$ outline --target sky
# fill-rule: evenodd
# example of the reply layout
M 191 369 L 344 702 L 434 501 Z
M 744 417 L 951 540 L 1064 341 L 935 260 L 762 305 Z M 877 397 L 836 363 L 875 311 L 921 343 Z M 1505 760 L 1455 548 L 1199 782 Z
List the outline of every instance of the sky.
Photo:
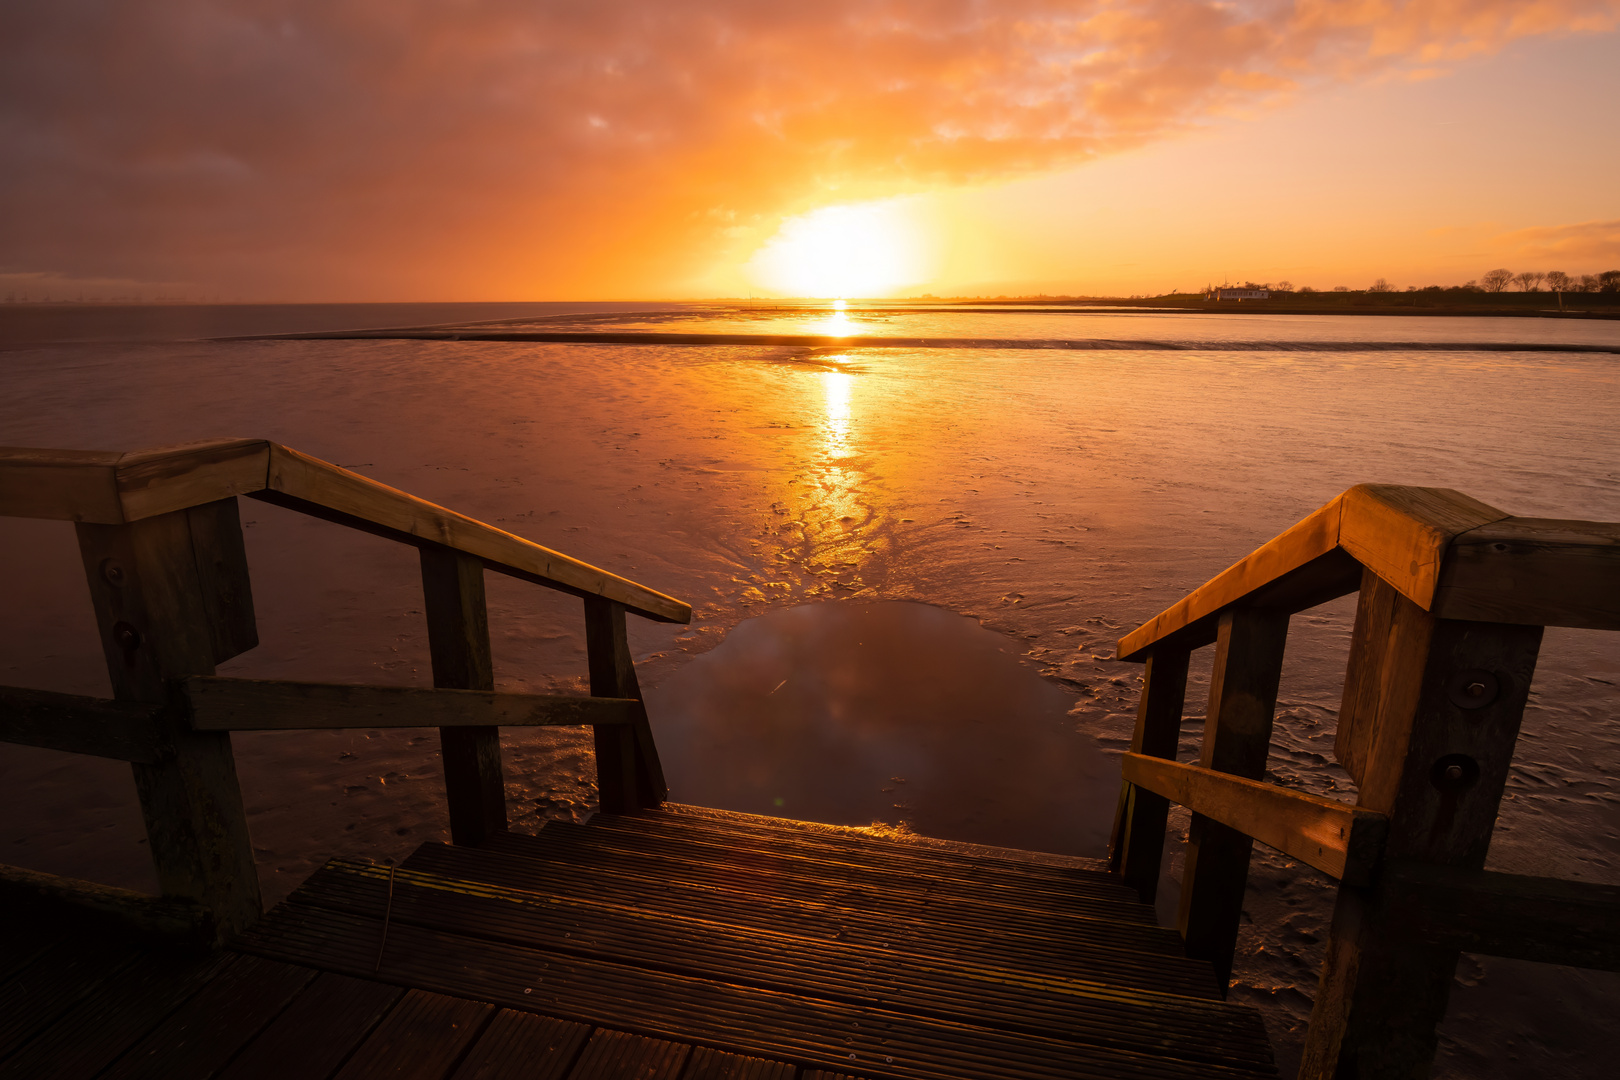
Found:
M 815 5 L 739 0 L 237 0 L 11 0 L 0 8 L 0 297 L 128 296 L 279 301 L 628 299 L 806 295 L 1153 294 L 1245 280 L 1313 286 L 1460 284 L 1494 267 L 1591 273 L 1620 267 L 1620 0 L 823 0 Z

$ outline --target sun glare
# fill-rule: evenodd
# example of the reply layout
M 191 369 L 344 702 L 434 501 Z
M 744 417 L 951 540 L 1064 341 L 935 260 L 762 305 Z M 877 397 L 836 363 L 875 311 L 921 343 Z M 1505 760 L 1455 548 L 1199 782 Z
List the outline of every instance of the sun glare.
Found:
M 758 284 L 775 292 L 797 297 L 842 298 L 882 296 L 922 280 L 926 272 L 918 232 L 903 210 L 891 201 L 861 205 L 829 207 L 786 221 L 775 237 L 756 253 L 747 269 Z

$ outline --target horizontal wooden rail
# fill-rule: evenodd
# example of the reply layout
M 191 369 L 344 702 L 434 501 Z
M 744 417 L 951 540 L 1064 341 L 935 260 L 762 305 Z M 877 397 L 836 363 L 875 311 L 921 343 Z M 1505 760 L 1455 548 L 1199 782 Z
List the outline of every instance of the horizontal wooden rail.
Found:
M 601 596 L 645 618 L 676 623 L 690 622 L 691 608 L 677 599 L 332 464 L 265 440 L 223 440 L 127 453 L 0 448 L 0 515 L 119 525 L 243 494 L 405 543 L 443 545 L 475 556 L 489 569 L 582 596 Z
M 1382 853 L 1388 821 L 1384 814 L 1205 768 L 1135 753 L 1125 753 L 1122 764 L 1123 779 L 1259 841 L 1351 885 L 1369 884 Z
M 1363 484 L 1350 489 L 1121 639 L 1116 654 L 1123 660 L 1140 661 L 1161 642 L 1189 650 L 1214 642 L 1220 611 L 1237 604 L 1296 613 L 1359 589 L 1363 566 L 1426 611 L 1447 619 L 1620 630 L 1620 526 L 1612 523 L 1518 518 L 1450 489 Z
M 468 690 L 296 682 L 194 676 L 183 679 L 180 684 L 188 701 L 193 730 L 213 731 L 480 727 L 633 725 L 643 713 L 642 702 L 631 699 L 501 693 Z
M 165 756 L 166 750 L 160 722 L 163 709 L 158 706 L 22 688 L 0 687 L 0 741 L 153 765 Z
M 1620 967 L 1620 886 L 1397 862 L 1386 869 L 1383 878 L 1385 901 L 1394 924 L 1430 943 L 1483 954 L 1612 971 Z
M 14 920 L 20 921 L 22 911 L 32 903 L 53 908 L 65 905 L 76 908 L 109 926 L 163 938 L 177 943 L 205 949 L 218 943 L 220 934 L 213 912 L 203 904 L 179 898 L 153 896 L 129 890 L 0 864 L 0 907 Z

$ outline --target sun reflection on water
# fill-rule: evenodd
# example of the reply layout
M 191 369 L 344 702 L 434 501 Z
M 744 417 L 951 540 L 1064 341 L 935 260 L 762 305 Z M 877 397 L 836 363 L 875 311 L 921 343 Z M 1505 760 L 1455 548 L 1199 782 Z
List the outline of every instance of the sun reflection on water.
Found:
M 821 373 L 825 401 L 826 423 L 826 447 L 828 455 L 835 458 L 848 457 L 852 451 L 851 440 L 851 391 L 855 380 L 852 374 L 840 371 L 826 371 Z M 838 357 L 833 362 L 841 362 L 844 358 Z

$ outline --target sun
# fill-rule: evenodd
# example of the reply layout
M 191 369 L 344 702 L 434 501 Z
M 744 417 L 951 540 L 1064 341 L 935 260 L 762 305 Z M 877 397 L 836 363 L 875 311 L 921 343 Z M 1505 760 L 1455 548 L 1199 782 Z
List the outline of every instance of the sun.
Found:
M 785 221 L 778 233 L 757 252 L 748 264 L 749 275 L 763 288 L 790 296 L 824 298 L 880 297 L 925 279 L 923 248 L 916 228 L 903 209 L 890 202 L 828 207 Z

